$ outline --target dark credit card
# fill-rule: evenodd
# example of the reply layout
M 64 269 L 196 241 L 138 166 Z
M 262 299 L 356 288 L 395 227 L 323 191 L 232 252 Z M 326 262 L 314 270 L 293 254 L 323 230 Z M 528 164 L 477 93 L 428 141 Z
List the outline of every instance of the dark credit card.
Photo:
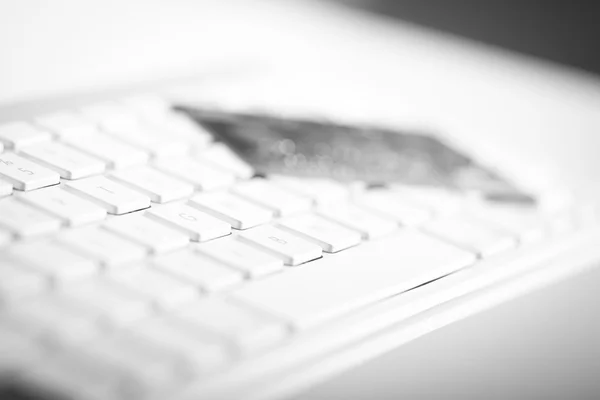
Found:
M 422 132 L 401 131 L 369 126 L 352 126 L 326 121 L 281 117 L 270 115 L 247 113 L 236 113 L 220 110 L 180 108 L 191 116 L 202 126 L 227 145 L 261 175 L 277 174 L 312 177 L 326 177 L 345 182 L 361 181 L 371 185 L 382 185 L 397 183 L 443 187 L 461 191 L 477 191 L 489 199 L 525 203 L 533 202 L 532 197 L 517 189 L 495 172 L 478 164 L 432 135 Z

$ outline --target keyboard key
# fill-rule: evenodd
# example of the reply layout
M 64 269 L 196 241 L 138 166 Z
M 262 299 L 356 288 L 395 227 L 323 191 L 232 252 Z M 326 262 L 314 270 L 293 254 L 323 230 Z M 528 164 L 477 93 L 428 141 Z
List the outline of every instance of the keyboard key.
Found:
M 206 241 L 231 234 L 231 226 L 226 223 L 203 212 L 183 204 L 170 204 L 160 207 L 154 207 L 146 214 L 162 223 L 164 223 L 185 233 L 194 241 Z
M 173 351 L 162 351 L 143 339 L 133 339 L 122 335 L 117 337 L 99 341 L 84 349 L 85 356 L 89 357 L 91 362 L 105 364 L 114 368 L 127 386 L 118 388 L 122 394 L 121 398 L 159 398 L 160 394 L 167 389 L 171 389 L 170 394 L 173 388 L 182 385 L 181 373 L 178 361 L 173 355 Z M 168 397 L 166 391 L 164 395 Z
M 361 242 L 361 234 L 354 230 L 349 229 L 335 223 L 322 218 L 313 214 L 305 214 L 280 220 L 278 225 L 282 228 L 293 233 L 322 247 L 325 252 L 334 253 L 348 248 L 357 245 Z
M 89 308 L 91 316 L 102 319 L 104 323 L 111 325 L 119 325 L 128 324 L 139 320 L 151 313 L 151 305 L 143 298 L 121 286 L 106 279 L 98 278 L 87 282 L 69 287 L 58 294 L 59 298 L 73 302 L 79 306 Z
M 153 202 L 162 203 L 182 199 L 189 196 L 193 193 L 194 189 L 192 185 L 171 177 L 161 172 L 146 166 L 141 166 L 115 172 L 109 177 L 131 188 L 141 192 L 150 198 Z
M 369 213 L 367 210 L 350 203 L 339 203 L 319 207 L 316 212 L 323 217 L 333 221 L 350 229 L 360 232 L 363 239 L 371 239 L 387 235 L 398 229 L 397 224 L 392 220 L 384 218 L 373 213 Z
M 68 230 L 56 238 L 70 249 L 98 261 L 103 265 L 109 267 L 114 267 L 137 261 L 146 256 L 147 252 L 145 248 L 122 238 L 106 230 L 94 227 L 88 227 L 84 228 Z
M 62 178 L 69 179 L 77 179 L 101 173 L 105 170 L 105 163 L 98 159 L 58 142 L 50 142 L 45 144 L 27 147 L 26 149 L 21 150 L 21 154 L 59 173 Z
M 321 247 L 292 234 L 272 226 L 262 226 L 244 233 L 239 238 L 250 244 L 275 255 L 283 259 L 285 264 L 295 266 L 321 257 L 322 253 Z
M 25 147 L 51 141 L 52 136 L 49 132 L 35 128 L 34 126 L 25 122 L 13 122 L 0 125 L 0 140 L 6 149 L 20 150 Z
M 271 210 L 258 206 L 232 194 L 224 192 L 215 192 L 213 193 L 202 193 L 195 196 L 190 200 L 190 205 L 203 211 L 226 222 L 236 229 L 247 229 L 270 221 L 274 215 Z
M 74 253 L 54 242 L 48 241 L 31 241 L 14 244 L 9 250 L 9 254 L 16 260 L 42 273 L 49 278 L 56 284 L 62 284 L 90 276 L 98 271 L 98 266 L 92 261 L 76 253 Z
M 332 180 L 315 178 L 305 178 L 286 176 L 276 176 L 269 176 L 269 180 L 275 184 L 300 195 L 311 198 L 315 204 L 323 205 L 330 204 L 337 204 L 348 199 L 350 194 L 350 188 Z
M 0 180 L 0 197 L 11 195 L 13 191 L 13 186 L 10 182 L 6 181 Z
M 177 318 L 199 329 L 225 337 L 237 350 L 243 353 L 251 353 L 278 342 L 287 335 L 288 329 L 280 320 L 265 314 L 222 299 L 211 298 L 213 299 L 204 299 L 188 305 L 176 314 Z
M 159 269 L 186 282 L 192 283 L 198 286 L 205 291 L 215 291 L 223 289 L 241 282 L 243 277 L 241 273 L 222 264 L 221 264 L 210 258 L 194 252 L 190 248 L 167 254 L 154 259 L 150 262 Z
M 1 226 L 21 237 L 29 237 L 49 233 L 58 230 L 61 226 L 61 221 L 58 219 L 16 200 L 15 198 L 0 199 L 0 226 Z
M 163 253 L 185 247 L 189 242 L 188 236 L 174 229 L 159 223 L 143 215 L 137 214 L 132 214 L 109 220 L 102 226 L 106 229 L 131 241 L 144 246 L 154 253 Z
M 231 357 L 224 343 L 210 336 L 199 334 L 178 324 L 171 318 L 158 317 L 142 321 L 132 329 L 131 334 L 134 338 L 138 337 L 165 351 L 172 352 L 180 358 L 184 367 L 187 371 L 187 375 L 197 376 L 199 374 L 212 372 L 221 368 L 229 362 Z
M 211 146 L 207 149 L 199 152 L 198 156 L 200 160 L 209 162 L 227 171 L 234 173 L 240 179 L 250 179 L 254 174 L 253 168 L 244 161 L 226 146 L 222 144 L 218 143 Z
M 46 297 L 23 302 L 7 310 L 6 315 L 6 320 L 18 328 L 28 332 L 51 346 L 77 344 L 87 342 L 98 337 L 102 332 L 97 325 L 95 320 L 87 315 L 85 311 L 74 304 L 70 304 L 60 300 L 55 296 L 46 296 Z
M 39 126 L 50 131 L 57 136 L 62 139 L 74 136 L 84 135 L 91 132 L 96 132 L 97 128 L 94 124 L 74 113 L 66 111 L 60 111 L 40 116 L 33 121 Z
M 284 318 L 298 328 L 310 327 L 377 301 L 397 294 L 446 275 L 474 263 L 475 255 L 414 231 L 404 231 L 397 234 L 350 249 L 338 255 L 321 259 L 300 268 L 248 283 L 232 293 L 234 298 L 275 315 Z
M 65 143 L 79 150 L 104 161 L 109 168 L 116 169 L 126 168 L 138 165 L 143 164 L 149 159 L 149 154 L 139 149 L 124 142 L 115 139 L 107 135 L 96 132 L 91 132 L 83 134 L 70 136 L 64 139 Z
M 45 397 L 56 398 L 98 400 L 124 398 L 119 396 L 117 390 L 122 385 L 120 371 L 113 366 L 100 363 L 89 358 L 85 358 L 80 355 L 81 348 L 75 356 L 74 350 L 62 353 L 36 365 L 27 371 L 24 379 L 31 390 L 43 393 Z
M 302 211 L 309 210 L 312 206 L 312 201 L 310 198 L 298 195 L 282 189 L 263 179 L 255 179 L 250 181 L 241 183 L 232 188 L 233 192 L 261 206 L 265 207 L 274 211 L 276 216 L 285 216 Z
M 235 182 L 236 178 L 234 174 L 211 166 L 209 164 L 200 162 L 184 156 L 185 157 L 169 158 L 160 159 L 155 162 L 155 166 L 159 169 L 176 177 L 192 184 L 202 191 L 209 191 L 224 188 L 230 186 Z
M 425 224 L 422 228 L 424 231 L 441 239 L 465 249 L 476 253 L 483 257 L 489 256 L 515 247 L 516 243 L 515 237 L 503 232 L 496 230 L 488 225 L 466 217 L 458 216 L 435 220 Z
M 84 200 L 58 186 L 57 186 L 25 193 L 18 197 L 19 200 L 45 211 L 63 220 L 68 226 L 79 226 L 103 220 L 106 215 L 106 211 L 102 208 L 90 202 Z
M 279 271 L 283 269 L 283 261 L 280 259 L 241 241 L 236 238 L 225 238 L 217 240 L 199 244 L 196 248 L 199 252 L 227 265 L 244 272 L 248 277 L 253 278 Z
M 11 243 L 14 238 L 12 234 L 8 230 L 2 229 L 0 229 L 0 247 L 5 246 Z
M 399 223 L 404 226 L 416 226 L 430 219 L 433 214 L 425 208 L 414 205 L 408 202 L 399 195 L 387 190 L 369 190 L 357 199 L 358 204 L 366 208 L 371 212 L 376 213 Z
M 15 189 L 20 190 L 27 191 L 57 184 L 60 182 L 60 175 L 57 173 L 28 160 L 13 153 L 8 152 L 0 154 L 0 177 L 12 183 Z
M 110 275 L 110 279 L 114 280 L 122 286 L 152 302 L 157 307 L 161 309 L 170 309 L 192 301 L 198 297 L 199 292 L 195 286 L 186 283 L 158 270 L 154 270 L 149 268 L 137 268 L 124 271 L 117 271 Z
M 27 371 L 36 366 L 47 356 L 41 346 L 29 336 L 23 334 L 19 331 L 0 323 L 0 376 L 6 377 L 17 376 L 22 372 Z
M 150 198 L 102 176 L 98 176 L 71 182 L 66 182 L 64 187 L 72 192 L 98 204 L 106 209 L 109 214 L 123 214 L 143 209 L 150 207 Z
M 0 275 L 3 279 L 0 279 L 0 305 L 3 303 L 10 303 L 44 292 L 49 286 L 48 279 L 40 273 L 28 269 L 19 264 L 5 254 L 0 256 Z

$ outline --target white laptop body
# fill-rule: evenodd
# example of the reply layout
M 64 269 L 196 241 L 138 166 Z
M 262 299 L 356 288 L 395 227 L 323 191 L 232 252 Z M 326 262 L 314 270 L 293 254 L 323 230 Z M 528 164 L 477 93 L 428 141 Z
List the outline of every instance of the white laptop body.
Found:
M 41 115 L 143 93 L 157 94 L 176 105 L 216 105 L 226 109 L 271 110 L 275 112 L 331 118 L 351 123 L 374 122 L 388 126 L 432 128 L 469 154 L 496 166 L 514 181 L 542 195 L 559 191 L 582 206 L 574 216 L 578 227 L 540 241 L 494 257 L 464 271 L 361 308 L 322 325 L 317 325 L 263 354 L 246 356 L 229 368 L 176 389 L 174 397 L 184 399 L 287 398 L 402 345 L 410 349 L 413 339 L 549 284 L 598 266 L 600 259 L 600 229 L 597 218 L 600 180 L 600 81 L 595 77 L 414 27 L 368 17 L 337 5 L 295 1 L 157 1 L 47 2 L 30 0 L 0 5 L 0 122 L 31 120 Z M 395 399 L 398 388 L 391 385 L 385 392 Z M 103 392 L 75 392 L 93 398 Z M 548 197 L 547 208 L 555 207 L 554 197 Z M 394 362 L 383 364 L 393 370 Z

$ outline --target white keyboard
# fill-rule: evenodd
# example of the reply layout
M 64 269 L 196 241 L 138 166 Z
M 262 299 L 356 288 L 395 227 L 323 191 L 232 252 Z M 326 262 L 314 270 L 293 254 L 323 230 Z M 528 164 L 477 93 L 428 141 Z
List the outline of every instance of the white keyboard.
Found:
M 567 239 L 598 228 L 593 207 L 568 206 L 551 212 L 490 204 L 441 190 L 400 187 L 368 190 L 324 180 L 283 177 L 254 178 L 252 169 L 187 118 L 171 110 L 168 103 L 155 96 L 137 96 L 0 125 L 0 315 L 0 380 L 42 393 L 50 392 L 78 399 L 154 399 L 221 398 L 219 389 L 243 375 L 249 380 L 267 376 L 265 364 L 275 368 L 319 354 L 383 327 L 367 310 L 394 306 L 403 311 L 419 295 L 421 309 L 518 271 L 505 268 L 509 258 L 528 254 L 545 243 L 569 243 Z M 335 327 L 347 329 L 348 335 L 334 335 Z

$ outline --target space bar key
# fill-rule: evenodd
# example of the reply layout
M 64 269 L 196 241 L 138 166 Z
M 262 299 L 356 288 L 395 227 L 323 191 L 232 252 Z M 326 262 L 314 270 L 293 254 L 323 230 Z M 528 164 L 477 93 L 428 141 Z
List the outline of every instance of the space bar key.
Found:
M 321 259 L 260 281 L 252 282 L 232 293 L 234 298 L 264 310 L 285 319 L 295 328 L 302 329 L 311 327 L 369 304 L 397 294 L 446 275 L 471 264 L 475 261 L 475 255 L 415 231 L 404 231 L 398 234 L 353 248 L 339 254 Z

